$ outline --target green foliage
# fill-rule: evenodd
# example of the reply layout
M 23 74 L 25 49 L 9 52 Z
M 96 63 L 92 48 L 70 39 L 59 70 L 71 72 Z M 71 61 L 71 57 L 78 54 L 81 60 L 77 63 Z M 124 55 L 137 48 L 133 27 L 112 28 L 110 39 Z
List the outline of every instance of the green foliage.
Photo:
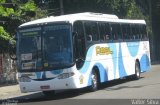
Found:
M 37 8 L 33 0 L 30 0 L 26 3 L 21 5 L 20 8 L 21 10 L 26 11 L 36 11 Z
M 40 11 L 34 2 L 34 0 L 27 0 L 27 2 L 25 2 L 21 0 L 0 0 L 0 31 L 0 52 L 6 51 L 10 51 L 6 49 L 9 48 L 8 42 L 12 39 L 13 36 L 15 36 L 16 32 L 15 30 L 17 29 L 19 25 L 23 23 L 34 19 L 36 12 L 37 14 L 37 10 L 39 15 L 36 15 L 36 18 L 38 18 L 38 16 L 44 16 L 40 14 L 43 13 Z M 15 42 L 14 40 L 13 42 Z
M 0 39 L 5 40 L 9 40 L 10 39 L 10 35 L 6 32 L 2 26 L 0 26 Z
M 2 26 L 0 26 L 0 53 L 2 53 L 8 51 L 8 41 L 10 38 L 9 34 L 6 32 Z
M 145 19 L 143 18 L 145 17 L 140 9 L 133 0 L 131 1 L 133 1 L 130 5 L 127 12 L 126 17 L 129 18 L 141 19 Z
M 6 0 L 0 0 L 0 3 L 5 3 Z
M 93 1 L 89 0 L 63 0 L 64 4 L 64 11 L 67 15 L 67 13 L 84 12 L 88 11 L 89 12 L 96 12 L 112 14 L 116 14 L 118 17 L 123 18 L 136 18 L 140 19 L 144 18 L 144 16 L 142 12 L 138 6 L 137 7 L 136 0 L 91 0 Z M 52 6 L 53 7 L 57 7 L 55 6 L 53 6 L 57 3 L 53 3 Z M 51 8 L 53 9 L 55 8 Z
M 0 16 L 8 17 L 9 16 L 12 14 L 14 14 L 14 10 L 11 8 L 5 8 L 2 6 L 0 6 Z

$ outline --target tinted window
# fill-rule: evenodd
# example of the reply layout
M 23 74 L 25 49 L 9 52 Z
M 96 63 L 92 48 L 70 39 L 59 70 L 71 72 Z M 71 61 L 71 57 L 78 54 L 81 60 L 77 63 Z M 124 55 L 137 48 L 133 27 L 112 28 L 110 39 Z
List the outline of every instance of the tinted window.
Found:
M 104 23 L 100 22 L 99 25 L 100 41 L 101 40 L 105 41 L 103 40 L 109 40 L 111 37 L 110 27 L 109 23 Z
M 141 35 L 141 39 L 147 39 L 148 35 L 147 37 L 146 26 L 145 25 L 141 25 L 140 27 Z
M 123 24 L 121 25 L 123 37 L 124 40 L 129 39 L 131 39 L 131 31 L 130 24 Z
M 74 23 L 74 32 L 78 34 L 77 35 L 74 40 L 75 44 L 74 42 L 75 46 L 74 44 L 75 48 L 75 58 L 77 62 L 76 63 L 77 68 L 81 68 L 83 66 L 85 59 L 86 52 L 85 39 L 84 31 L 83 24 L 81 21 L 78 21 Z
M 85 22 L 84 26 L 85 24 L 85 32 L 87 40 L 88 41 L 98 41 L 99 39 L 98 29 L 97 22 Z
M 111 26 L 112 34 L 112 38 L 113 40 L 117 40 L 122 39 L 121 26 L 120 24 L 116 23 L 112 23 Z

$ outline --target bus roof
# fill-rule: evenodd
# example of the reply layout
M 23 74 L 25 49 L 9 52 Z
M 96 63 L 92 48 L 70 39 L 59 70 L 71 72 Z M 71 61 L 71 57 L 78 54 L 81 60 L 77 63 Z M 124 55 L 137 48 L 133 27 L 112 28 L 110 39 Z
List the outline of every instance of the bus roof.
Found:
M 25 23 L 19 26 L 20 27 L 31 25 L 36 25 L 37 23 L 37 25 L 42 23 L 57 22 L 64 22 L 64 21 L 72 23 L 75 21 L 80 20 L 96 21 L 102 21 L 111 22 L 126 23 L 134 23 L 145 24 L 147 23 L 143 20 L 138 20 L 124 19 L 120 19 L 115 15 L 108 14 L 96 13 L 89 12 L 86 12 L 82 13 L 78 13 L 65 15 L 57 16 L 53 17 L 55 16 L 51 16 L 46 18 L 39 19 Z

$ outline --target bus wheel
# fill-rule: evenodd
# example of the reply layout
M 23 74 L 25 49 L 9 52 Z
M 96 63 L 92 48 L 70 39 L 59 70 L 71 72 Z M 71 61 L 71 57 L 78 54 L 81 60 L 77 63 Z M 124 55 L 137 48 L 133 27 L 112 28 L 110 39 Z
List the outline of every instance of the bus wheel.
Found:
M 43 91 L 43 94 L 48 97 L 53 96 L 55 95 L 55 91 L 53 90 L 51 91 Z
M 97 90 L 98 88 L 98 74 L 95 69 L 94 71 L 93 69 L 91 76 L 91 86 L 89 88 L 90 91 L 92 92 Z
M 136 80 L 140 79 L 140 77 L 141 71 L 140 73 L 141 69 L 140 71 L 140 65 L 136 60 L 135 67 L 135 72 L 134 79 Z

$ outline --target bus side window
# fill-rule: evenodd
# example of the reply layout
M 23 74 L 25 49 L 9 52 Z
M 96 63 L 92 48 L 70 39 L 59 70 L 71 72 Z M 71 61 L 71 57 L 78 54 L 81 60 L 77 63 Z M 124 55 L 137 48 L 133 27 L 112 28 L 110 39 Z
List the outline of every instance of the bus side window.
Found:
M 100 40 L 102 41 L 109 40 L 111 35 L 110 32 L 110 28 L 109 23 L 102 22 L 98 24 L 100 25 L 99 26 Z
M 99 22 L 98 24 L 100 37 L 100 40 L 103 41 L 105 40 L 105 24 L 103 22 Z
M 121 26 L 123 37 L 124 40 L 128 39 L 127 32 L 127 28 L 126 24 L 122 24 Z
M 146 26 L 144 25 L 142 25 L 142 39 L 148 39 L 147 31 L 146 30 Z
M 140 25 L 138 23 L 136 26 L 136 30 L 137 34 L 136 35 L 136 39 L 140 39 L 141 34 L 140 31 Z
M 121 28 L 121 24 L 117 24 L 117 32 L 118 40 L 122 40 L 122 33 Z
M 133 24 L 131 25 L 132 33 L 131 39 L 133 40 L 136 39 L 137 33 L 136 26 L 137 25 Z
M 118 39 L 117 38 L 115 30 L 115 25 L 113 24 L 111 24 L 111 28 L 112 38 L 114 40 Z
M 118 40 L 122 39 L 121 26 L 121 25 L 117 23 L 113 23 L 112 25 L 111 23 L 112 31 L 112 36 L 113 40 Z
M 85 24 L 85 32 L 87 40 L 88 41 L 98 41 L 99 40 L 98 27 L 97 22 L 85 22 L 84 26 Z
M 128 40 L 132 39 L 131 30 L 131 25 L 129 24 L 122 24 L 122 28 L 123 38 L 124 40 Z
M 127 30 L 127 39 L 131 39 L 131 25 L 129 24 L 128 23 L 126 28 Z
M 138 37 L 142 40 L 144 35 L 143 34 L 143 28 L 141 24 L 139 28 L 140 32 L 140 37 Z
M 105 38 L 106 40 L 110 40 L 111 39 L 111 35 L 110 24 L 109 23 L 105 23 Z
M 74 40 L 75 44 L 75 48 L 74 46 L 75 50 L 74 49 L 75 52 L 76 65 L 78 69 L 82 67 L 84 63 L 85 59 L 86 51 L 85 38 L 83 24 L 81 21 L 77 21 L 76 23 L 75 21 L 73 28 L 74 26 L 74 31 L 77 35 L 75 38 L 75 42 Z

